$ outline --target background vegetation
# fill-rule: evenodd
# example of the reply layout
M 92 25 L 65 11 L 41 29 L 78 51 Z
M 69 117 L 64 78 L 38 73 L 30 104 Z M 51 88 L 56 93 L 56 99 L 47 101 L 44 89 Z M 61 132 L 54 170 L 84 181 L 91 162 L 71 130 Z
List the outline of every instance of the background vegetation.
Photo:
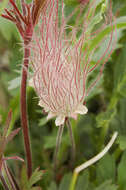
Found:
M 102 78 L 88 98 L 86 100 L 86 104 L 89 110 L 88 114 L 84 116 L 79 116 L 77 121 L 71 120 L 75 138 L 77 151 L 76 154 L 76 161 L 75 166 L 77 166 L 95 155 L 102 150 L 105 144 L 107 143 L 114 131 L 118 131 L 118 137 L 115 144 L 109 153 L 96 164 L 87 169 L 80 174 L 76 186 L 76 190 L 126 190 L 126 36 L 126 25 L 118 30 L 118 42 L 115 48 L 115 50 L 108 62 L 105 66 Z M 59 161 L 59 167 L 54 180 L 52 169 L 52 159 L 55 148 L 56 138 L 58 128 L 54 125 L 54 119 L 47 122 L 46 118 L 38 104 L 38 100 L 34 91 L 32 88 L 28 87 L 28 113 L 30 124 L 31 142 L 33 157 L 33 161 L 34 167 L 39 166 L 43 170 L 45 170 L 42 178 L 37 184 L 42 187 L 43 190 L 68 190 L 71 181 L 72 171 L 70 168 L 70 157 L 71 145 L 67 129 L 65 128 L 58 159 Z M 2 126 L 4 126 L 8 112 L 12 108 L 13 116 L 11 123 L 11 128 L 15 128 L 20 127 L 20 107 L 19 100 L 20 92 L 19 88 L 22 57 L 21 41 L 15 26 L 11 23 L 0 17 L 0 130 L 2 130 Z M 7 147 L 5 155 L 17 155 L 24 158 L 24 152 L 21 131 Z M 122 22 L 126 23 L 126 0 L 113 0 L 113 11 L 119 25 Z M 20 179 L 22 186 L 22 190 L 25 182 L 24 176 L 25 170 L 25 166 L 15 161 L 8 161 L 9 165 L 12 169 L 18 179 Z M 67 11 L 71 10 L 72 6 L 76 6 L 73 1 L 64 1 L 67 7 Z M 2 185 L 0 188 L 2 190 Z

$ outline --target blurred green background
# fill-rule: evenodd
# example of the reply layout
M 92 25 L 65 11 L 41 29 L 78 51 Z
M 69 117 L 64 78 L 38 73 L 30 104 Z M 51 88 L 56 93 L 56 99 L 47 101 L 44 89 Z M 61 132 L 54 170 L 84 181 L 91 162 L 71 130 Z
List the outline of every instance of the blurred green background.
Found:
M 89 110 L 88 114 L 84 116 L 79 116 L 78 121 L 71 120 L 76 143 L 76 161 L 75 166 L 77 166 L 100 152 L 104 146 L 109 140 L 114 131 L 118 131 L 119 134 L 115 144 L 106 156 L 100 160 L 97 164 L 93 165 L 80 174 L 76 186 L 76 190 L 126 190 L 126 32 L 125 28 L 118 30 L 118 40 L 116 48 L 108 62 L 105 66 L 102 78 L 86 101 L 86 104 Z M 53 178 L 52 165 L 52 159 L 55 147 L 56 137 L 58 128 L 54 125 L 54 119 L 47 122 L 45 114 L 44 116 L 41 109 L 38 105 L 38 100 L 34 91 L 32 88 L 28 87 L 28 115 L 30 123 L 31 144 L 32 148 L 34 169 L 39 166 L 42 169 L 46 171 L 43 177 L 38 184 L 45 190 L 68 190 L 71 179 L 72 173 L 69 162 L 70 158 L 71 145 L 67 129 L 65 128 L 58 159 L 59 161 L 59 169 L 57 172 L 55 181 Z M 12 128 L 20 127 L 20 106 L 19 102 L 20 92 L 20 87 L 21 65 L 23 56 L 21 40 L 14 24 L 0 17 L 0 129 L 2 132 L 2 126 L 4 126 L 8 112 L 12 108 L 13 116 L 11 123 Z M 21 131 L 7 147 L 5 155 L 9 156 L 16 155 L 20 156 L 24 159 L 24 152 Z M 126 0 L 113 0 L 113 11 L 116 18 L 123 20 L 126 24 Z M 11 167 L 19 181 L 23 180 L 22 178 L 24 166 L 17 161 L 8 161 L 10 167 Z M 70 10 L 73 5 L 74 4 L 66 2 L 67 10 Z

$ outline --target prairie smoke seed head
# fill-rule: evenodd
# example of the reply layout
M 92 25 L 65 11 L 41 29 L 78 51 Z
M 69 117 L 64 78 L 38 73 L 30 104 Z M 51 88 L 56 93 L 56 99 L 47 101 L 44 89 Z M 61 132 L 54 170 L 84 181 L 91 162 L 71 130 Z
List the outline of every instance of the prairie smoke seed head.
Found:
M 32 49 L 32 61 L 33 75 L 30 81 L 30 85 L 34 87 L 40 99 L 39 104 L 48 113 L 47 120 L 53 117 L 57 117 L 55 123 L 58 126 L 63 124 L 66 117 L 71 117 L 75 119 L 77 118 L 77 114 L 86 114 L 88 110 L 86 106 L 83 104 L 86 96 L 93 86 L 96 84 L 100 77 L 105 63 L 112 52 L 111 45 L 112 41 L 113 31 L 113 27 L 110 35 L 108 44 L 105 50 L 97 62 L 93 66 L 91 63 L 92 58 L 94 54 L 97 50 L 98 46 L 92 49 L 90 45 L 97 36 L 106 26 L 107 21 L 101 24 L 101 22 L 106 19 L 101 16 L 103 15 L 95 15 L 95 11 L 97 7 L 97 1 L 92 1 L 87 10 L 84 17 L 84 21 L 77 23 L 80 18 L 78 17 L 74 27 L 68 25 L 69 19 L 79 10 L 80 10 L 79 16 L 82 14 L 83 16 L 83 10 L 82 6 L 87 6 L 86 4 L 80 5 L 80 9 L 77 10 L 66 18 L 64 15 L 64 5 L 62 1 L 61 5 L 58 0 L 48 0 L 43 10 L 41 17 L 40 24 L 36 33 L 34 34 L 32 43 L 28 47 Z M 101 68 L 97 78 L 94 80 L 92 85 L 86 90 L 86 83 L 87 77 L 89 73 L 97 68 L 102 61 Z M 112 24 L 112 16 L 110 12 L 109 17 L 109 24 Z M 98 24 L 100 24 L 100 28 L 96 27 L 96 30 L 94 25 L 93 20 Z M 104 37 L 98 45 L 103 44 Z

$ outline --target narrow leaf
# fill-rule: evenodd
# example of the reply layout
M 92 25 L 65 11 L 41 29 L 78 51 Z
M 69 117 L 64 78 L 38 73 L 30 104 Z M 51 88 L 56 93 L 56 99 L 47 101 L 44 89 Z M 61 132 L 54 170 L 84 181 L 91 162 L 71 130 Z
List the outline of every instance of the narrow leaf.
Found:
M 6 139 L 7 144 L 9 141 L 10 141 L 17 135 L 21 128 L 18 128 L 16 129 L 9 134 Z
M 31 187 L 36 183 L 42 178 L 43 172 L 41 169 L 40 171 L 38 167 L 33 173 L 29 180 L 28 185 L 30 187 Z

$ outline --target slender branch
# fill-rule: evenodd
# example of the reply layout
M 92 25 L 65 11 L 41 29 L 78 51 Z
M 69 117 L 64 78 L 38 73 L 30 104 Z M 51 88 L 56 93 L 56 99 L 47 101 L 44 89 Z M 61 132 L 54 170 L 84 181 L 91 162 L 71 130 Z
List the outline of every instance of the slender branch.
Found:
M 30 177 L 32 173 L 32 157 L 30 145 L 30 141 L 28 125 L 27 111 L 26 94 L 27 75 L 28 69 L 28 65 L 29 61 L 28 59 L 30 55 L 30 50 L 26 47 L 25 46 L 24 53 L 24 61 L 22 69 L 22 73 L 21 90 L 21 95 L 20 99 L 21 105 L 21 120 L 23 132 L 24 142 L 26 154 L 27 164 L 27 169 L 28 177 Z
M 56 171 L 57 167 L 57 158 L 60 146 L 63 132 L 64 126 L 65 125 L 60 125 L 62 126 L 59 126 L 57 137 L 56 142 L 56 147 L 53 160 L 54 166 L 54 171 Z
M 66 122 L 67 128 L 68 126 L 69 135 L 71 140 L 72 148 L 71 162 L 72 169 L 73 168 L 75 160 L 75 157 L 76 153 L 75 155 L 76 149 L 75 142 L 73 133 L 71 124 L 69 119 L 67 119 Z
M 9 190 L 9 188 L 1 172 L 0 173 L 0 179 L 4 188 L 4 190 Z
M 117 137 L 118 133 L 116 132 L 115 132 L 112 137 L 110 141 L 109 142 L 101 152 L 86 162 L 75 168 L 72 179 L 69 190 L 74 190 L 75 188 L 76 183 L 78 175 L 79 175 L 79 173 L 88 167 L 95 163 L 103 157 L 109 150 L 113 144 L 115 140 Z

